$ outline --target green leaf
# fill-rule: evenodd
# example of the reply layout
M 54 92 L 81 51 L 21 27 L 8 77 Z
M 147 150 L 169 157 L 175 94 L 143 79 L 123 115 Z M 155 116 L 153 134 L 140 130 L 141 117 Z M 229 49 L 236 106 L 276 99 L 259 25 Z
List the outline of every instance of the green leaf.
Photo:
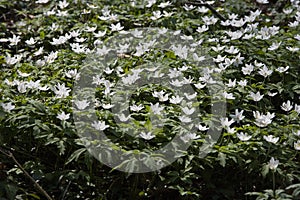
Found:
M 36 199 L 40 199 L 40 197 L 35 194 L 31 193 L 29 194 L 27 194 L 27 195 L 32 197 Z
M 226 163 L 226 154 L 225 154 L 221 152 L 219 152 L 218 157 L 219 162 L 220 160 L 220 165 L 224 167 L 225 167 Z
M 41 40 L 44 40 L 45 36 L 45 32 L 43 30 L 42 32 L 41 30 L 40 35 Z
M 68 164 L 74 160 L 77 161 L 80 155 L 88 149 L 85 148 L 81 148 L 77 150 L 70 155 L 72 156 L 70 156 L 65 164 L 67 165 Z
M 5 187 L 6 193 L 9 200 L 15 200 L 16 195 L 18 190 L 19 190 L 17 186 L 11 184 L 7 184 Z
M 269 172 L 269 166 L 267 164 L 262 167 L 262 172 L 261 172 L 264 178 L 266 177 L 266 176 Z

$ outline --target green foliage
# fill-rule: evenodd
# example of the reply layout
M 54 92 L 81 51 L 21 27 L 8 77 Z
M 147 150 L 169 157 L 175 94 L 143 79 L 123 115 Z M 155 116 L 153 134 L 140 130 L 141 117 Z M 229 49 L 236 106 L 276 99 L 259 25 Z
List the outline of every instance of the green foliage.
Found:
M 287 200 L 300 200 L 300 182 L 299 149 L 300 135 L 299 104 L 300 86 L 299 82 L 300 36 L 300 26 L 296 24 L 300 17 L 300 5 L 289 1 L 271 1 L 266 5 L 250 0 L 234 0 L 216 1 L 211 6 L 226 18 L 244 19 L 260 9 L 261 11 L 254 19 L 241 26 L 226 25 L 209 10 L 200 12 L 197 8 L 181 5 L 182 1 L 172 1 L 165 7 L 159 6 L 163 1 L 158 1 L 151 6 L 145 7 L 150 1 L 112 1 L 102 0 L 96 1 L 70 0 L 65 8 L 60 7 L 59 1 L 51 1 L 44 3 L 23 0 L 17 1 L 0 0 L 0 80 L 0 147 L 12 152 L 27 172 L 55 199 L 63 200 L 70 199 L 223 199 L 237 200 L 246 199 L 266 200 L 270 199 Z M 138 174 L 130 173 L 135 170 L 137 161 L 133 158 L 120 164 L 126 168 L 128 173 L 109 168 L 93 157 L 85 146 L 86 138 L 80 137 L 74 123 L 72 106 L 73 102 L 72 91 L 77 77 L 70 75 L 83 67 L 88 52 L 117 34 L 110 26 L 119 22 L 126 30 L 143 27 L 163 27 L 174 31 L 179 30 L 185 35 L 194 37 L 195 48 L 199 46 L 215 59 L 216 69 L 224 69 L 221 74 L 227 93 L 235 97 L 227 99 L 226 118 L 235 120 L 230 127 L 223 127 L 221 136 L 211 149 L 205 142 L 205 131 L 196 131 L 198 138 L 194 140 L 187 151 L 173 163 L 158 171 Z M 163 128 L 155 129 L 153 140 L 136 139 L 131 135 L 139 135 L 138 130 L 129 135 L 126 131 L 133 127 L 127 124 L 118 129 L 108 109 L 98 106 L 96 113 L 99 119 L 105 119 L 110 128 L 104 132 L 116 144 L 110 148 L 118 149 L 121 145 L 128 154 L 132 148 L 136 154 L 146 149 L 155 150 L 167 144 L 180 130 L 170 128 L 179 123 L 180 107 L 168 101 L 162 104 L 167 107 L 167 120 Z M 13 161 L 3 154 L 0 154 L 0 200 L 27 199 L 46 199 L 35 188 Z M 186 62 L 172 51 L 155 50 L 135 57 L 132 52 L 127 52 L 114 59 L 110 66 L 114 70 L 120 65 L 126 75 L 137 66 L 154 62 L 179 70 L 186 65 L 190 68 L 184 72 L 184 77 L 195 77 L 194 84 L 203 74 L 196 74 L 198 66 Z M 150 103 L 155 103 L 157 98 L 153 97 L 153 91 L 169 91 L 164 87 L 153 84 L 135 91 L 131 99 L 131 104 L 146 104 L 142 112 L 132 112 L 134 125 L 154 130 L 150 112 Z M 197 92 L 197 104 L 192 106 L 199 108 L 199 118 L 202 126 L 210 127 L 222 121 L 211 113 L 211 102 L 218 103 L 205 87 L 198 89 L 194 87 Z M 268 112 L 276 115 L 266 126 L 260 125 L 253 112 L 258 111 L 266 120 Z M 69 94 L 61 98 L 55 92 L 55 87 L 62 85 L 71 90 Z M 106 86 L 100 85 L 95 93 L 96 101 L 103 102 Z M 208 30 L 198 30 L 207 23 L 205 17 L 219 19 L 216 23 L 207 26 Z M 104 75 L 110 82 L 119 81 L 120 78 L 115 70 L 111 75 Z M 271 156 L 280 161 L 275 172 L 270 167 Z M 251 92 L 264 95 L 261 100 L 255 101 L 249 96 Z M 55 45 L 55 41 L 72 34 L 76 35 L 77 31 L 79 36 L 72 36 L 64 42 Z M 253 72 L 247 74 L 242 71 L 249 65 L 254 65 Z M 244 119 L 236 119 L 236 109 L 243 112 Z M 262 75 L 263 65 L 273 72 L 268 75 Z M 242 132 L 251 138 L 243 140 L 236 134 Z M 20 36 L 20 40 L 16 46 L 11 40 L 15 36 Z M 145 163 L 151 167 L 157 165 L 148 158 Z M 265 138 L 271 135 L 279 141 L 271 142 Z M 158 160 L 164 161 L 160 154 L 150 154 Z M 82 52 L 71 46 L 75 43 L 81 45 Z M 289 100 L 292 105 L 291 109 L 282 108 Z M 63 112 L 70 115 L 65 119 L 58 117 Z M 235 40 L 233 35 L 238 34 L 241 30 L 243 35 Z M 230 53 L 230 47 L 237 49 L 239 53 Z M 29 45 L 31 37 L 37 42 Z M 270 47 L 280 43 L 274 51 Z M 161 17 L 154 16 L 159 10 Z M 15 107 L 10 110 L 9 102 Z M 235 86 L 228 85 L 235 80 Z M 27 87 L 22 91 L 23 82 Z M 248 81 L 244 86 L 240 81 Z M 201 153 L 207 154 L 203 159 Z

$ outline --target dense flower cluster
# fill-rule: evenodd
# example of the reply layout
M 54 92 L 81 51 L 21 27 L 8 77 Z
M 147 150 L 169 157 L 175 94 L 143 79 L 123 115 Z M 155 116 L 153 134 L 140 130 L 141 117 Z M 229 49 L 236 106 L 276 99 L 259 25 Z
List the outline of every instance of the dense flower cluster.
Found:
M 154 150 L 166 144 L 179 132 L 182 143 L 192 143 L 187 152 L 180 152 L 181 158 L 172 166 L 176 169 L 172 173 L 158 172 L 160 180 L 169 180 L 158 186 L 150 185 L 137 195 L 146 196 L 147 191 L 163 187 L 177 191 L 182 195 L 190 195 L 196 198 L 200 196 L 195 188 L 210 188 L 204 183 L 198 183 L 202 178 L 198 170 L 207 169 L 214 163 L 219 163 L 221 167 L 238 166 L 250 173 L 255 172 L 266 176 L 269 168 L 273 173 L 280 174 L 282 182 L 287 181 L 281 188 L 288 184 L 300 181 L 299 170 L 295 168 L 300 148 L 300 104 L 299 100 L 300 88 L 299 84 L 300 36 L 300 2 L 296 0 L 286 1 L 285 5 L 268 0 L 244 1 L 204 1 L 208 6 L 198 6 L 175 1 L 147 0 L 143 1 L 133 0 L 128 3 L 100 1 L 66 0 L 57 1 L 41 0 L 29 1 L 24 0 L 11 4 L 20 9 L 26 8 L 25 14 L 18 14 L 10 21 L 5 21 L 0 25 L 8 30 L 0 33 L 1 52 L 0 115 L 0 133 L 9 133 L 10 137 L 0 136 L 1 145 L 11 148 L 10 143 L 18 146 L 28 154 L 35 153 L 41 157 L 46 156 L 37 151 L 48 146 L 51 152 L 58 150 L 56 163 L 62 162 L 60 156 L 70 157 L 69 164 L 80 157 L 71 155 L 74 149 L 87 144 L 86 138 L 79 138 L 73 120 L 73 108 L 82 112 L 89 119 L 88 109 L 94 109 L 99 119 L 88 124 L 95 131 L 104 131 L 115 144 L 130 149 L 143 149 Z M 130 34 L 141 41 L 144 37 L 139 27 L 160 27 L 159 35 L 166 35 L 171 29 L 173 35 L 192 45 L 183 45 L 174 40 L 168 50 L 155 50 L 156 39 L 137 44 L 134 49 L 130 49 L 133 43 L 119 43 L 115 50 L 105 43 L 113 36 Z M 116 54 L 107 66 L 103 66 L 103 73 L 94 75 L 91 79 L 83 80 L 95 86 L 95 99 L 75 100 L 74 84 L 86 77 L 81 71 L 91 54 L 101 60 L 112 55 L 112 51 Z M 180 95 L 162 86 L 153 85 L 139 89 L 133 92 L 125 111 L 112 118 L 111 111 L 118 108 L 111 100 L 126 92 L 117 86 L 130 87 L 140 81 L 147 80 L 148 76 L 160 80 L 168 79 L 169 86 L 183 91 Z M 222 133 L 217 143 L 211 144 L 212 148 L 202 145 L 211 139 L 205 135 L 219 129 Z M 213 111 L 212 107 L 217 104 L 224 98 L 227 104 L 224 116 Z M 224 89 L 217 98 L 209 93 L 211 84 Z M 210 156 L 200 161 L 196 159 L 203 151 Z M 213 67 L 205 67 L 208 56 L 212 57 Z M 145 153 L 143 160 L 150 165 L 164 162 L 159 158 L 157 163 L 150 163 Z M 77 195 L 77 199 L 84 199 L 86 194 L 82 192 Z M 66 166 L 57 164 L 54 168 L 59 171 Z M 187 85 L 194 89 L 192 93 L 184 90 Z M 140 65 L 150 63 L 154 65 L 140 69 Z M 46 177 L 31 170 L 37 178 Z M 121 165 L 133 169 L 127 161 Z M 177 181 L 184 181 L 183 185 L 172 185 Z M 222 79 L 222 84 L 215 79 L 218 74 Z M 209 7 L 213 7 L 221 16 L 216 15 Z M 128 122 L 134 122 L 135 128 L 130 127 Z M 198 49 L 205 50 L 205 54 L 199 54 Z M 192 59 L 202 66 L 187 61 Z M 163 71 L 161 66 L 168 66 L 168 70 Z M 93 184 L 88 180 L 89 187 L 94 189 Z M 189 126 L 189 130 L 184 130 L 183 125 Z M 251 188 L 255 190 L 256 186 L 252 185 L 245 189 Z M 10 2 L 4 0 L 3 7 Z M 31 169 L 29 161 L 25 166 Z M 109 186 L 105 185 L 110 191 L 113 183 Z M 44 162 L 42 158 L 35 163 Z M 9 170 L 12 174 L 18 170 Z M 197 182 L 197 187 L 190 187 Z M 200 66 L 203 71 L 198 74 Z M 80 166 L 78 172 L 85 167 Z M 108 169 L 102 168 L 100 173 Z M 42 174 L 42 168 L 37 171 Z M 36 142 L 40 145 L 32 146 Z

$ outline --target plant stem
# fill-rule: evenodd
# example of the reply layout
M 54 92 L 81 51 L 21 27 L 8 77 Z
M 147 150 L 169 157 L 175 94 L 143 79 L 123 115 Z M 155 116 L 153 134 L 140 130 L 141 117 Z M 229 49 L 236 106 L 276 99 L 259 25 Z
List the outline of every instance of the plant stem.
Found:
M 0 148 L 0 152 L 8 157 L 10 157 L 15 163 L 18 167 L 25 175 L 27 177 L 32 181 L 34 185 L 37 189 L 40 192 L 49 200 L 53 200 L 47 192 L 33 179 L 30 175 L 22 166 L 10 151 L 7 152 Z
M 276 194 L 275 191 L 275 172 L 276 171 L 272 170 L 273 180 L 273 191 L 274 199 Z

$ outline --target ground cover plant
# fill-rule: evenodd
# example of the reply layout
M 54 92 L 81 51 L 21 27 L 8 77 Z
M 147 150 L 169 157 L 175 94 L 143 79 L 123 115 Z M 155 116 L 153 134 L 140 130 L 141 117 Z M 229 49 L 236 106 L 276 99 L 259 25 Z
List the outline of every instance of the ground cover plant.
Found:
M 300 199 L 300 126 L 299 122 L 300 106 L 299 98 L 300 90 L 299 78 L 300 66 L 300 2 L 296 0 L 255 0 L 189 1 L 171 0 L 167 1 L 153 0 L 72 0 L 53 1 L 49 0 L 22 0 L 18 1 L 0 0 L 0 146 L 0 199 L 214 199 L 270 199 L 293 200 Z M 168 145 L 171 149 L 171 161 L 156 151 Z M 95 92 L 77 92 L 92 86 Z M 97 119 L 92 118 L 88 109 L 92 109 Z M 117 164 L 114 168 L 101 160 Z M 107 137 L 103 141 L 99 132 L 105 133 Z M 115 151 L 123 153 L 121 157 L 116 156 Z M 138 88 L 130 88 L 139 82 Z M 91 68 L 102 72 L 96 74 Z M 136 164 L 143 159 L 143 165 Z

